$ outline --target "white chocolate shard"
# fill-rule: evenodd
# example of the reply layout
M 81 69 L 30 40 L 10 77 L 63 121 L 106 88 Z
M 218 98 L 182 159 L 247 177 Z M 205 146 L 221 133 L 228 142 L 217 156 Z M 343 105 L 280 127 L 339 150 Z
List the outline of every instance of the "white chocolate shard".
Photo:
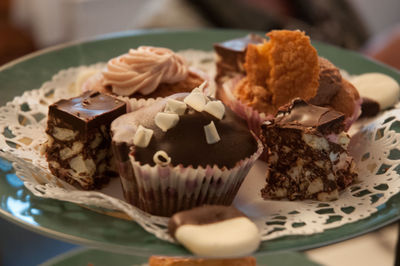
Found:
M 176 125 L 179 121 L 179 116 L 178 114 L 170 113 L 166 113 L 160 112 L 156 114 L 155 119 L 155 124 L 164 132 L 165 132 Z
M 215 101 L 209 101 L 206 105 L 204 109 L 204 110 L 215 117 L 220 120 L 222 119 L 225 113 L 225 107 L 223 103 L 221 101 L 217 100 Z
M 392 106 L 399 100 L 400 94 L 400 88 L 398 83 L 394 79 L 387 75 L 380 73 L 367 73 L 360 75 L 353 78 L 350 81 L 356 88 L 361 96 L 362 97 L 369 98 L 378 102 L 381 110 L 383 110 Z
M 175 233 L 175 237 L 179 242 L 196 255 L 208 257 L 217 257 L 244 256 L 256 251 L 260 243 L 260 236 L 258 228 L 251 220 L 246 217 L 238 217 L 218 222 L 201 225 L 196 225 L 186 224 L 178 227 Z
M 211 121 L 209 125 L 204 126 L 205 136 L 206 134 L 206 140 L 208 144 L 212 144 L 216 143 L 220 141 L 220 137 L 213 121 Z
M 196 89 L 202 93 L 204 93 L 204 90 L 207 84 L 207 81 L 204 81 L 200 86 L 195 89 L 196 91 Z
M 142 127 L 144 126 L 139 125 L 134 137 L 133 144 L 136 146 L 143 148 L 147 147 L 149 144 L 153 134 L 153 130 Z
M 184 102 L 195 110 L 199 112 L 202 112 L 207 102 L 207 97 L 201 92 L 196 88 L 187 96 L 185 97 Z
M 166 166 L 170 164 L 171 160 L 171 159 L 165 151 L 161 150 L 155 153 L 153 157 L 153 161 L 157 164 L 162 166 Z
M 187 106 L 184 102 L 173 99 L 168 99 L 165 107 L 164 112 L 169 113 L 173 113 L 179 115 L 183 115 L 185 112 L 187 108 Z

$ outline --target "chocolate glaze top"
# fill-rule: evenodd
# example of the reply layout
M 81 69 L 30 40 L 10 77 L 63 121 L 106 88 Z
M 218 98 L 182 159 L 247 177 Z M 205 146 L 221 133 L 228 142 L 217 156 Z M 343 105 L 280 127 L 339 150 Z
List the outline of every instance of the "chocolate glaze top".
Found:
M 107 124 L 122 114 L 126 113 L 126 103 L 111 96 L 99 92 L 91 91 L 87 91 L 80 95 L 80 96 L 69 99 L 63 99 L 49 106 L 49 117 L 53 116 L 61 119 L 71 125 L 78 130 L 84 130 L 90 128 L 96 127 L 102 124 L 107 123 Z
M 168 226 L 168 231 L 173 238 L 176 231 L 180 226 L 185 225 L 202 225 L 220 222 L 231 219 L 241 217 L 246 217 L 245 215 L 233 206 L 209 205 L 205 205 L 203 206 L 194 208 L 190 210 L 184 211 L 179 212 L 173 215 L 169 221 Z
M 190 166 L 196 167 L 201 166 L 203 167 L 216 165 L 221 168 L 225 167 L 232 168 L 241 160 L 249 157 L 257 151 L 257 142 L 251 133 L 248 129 L 246 122 L 233 113 L 227 106 L 223 120 L 219 120 L 205 112 L 198 112 L 188 107 L 185 114 L 179 116 L 179 121 L 177 125 L 165 132 L 164 132 L 155 125 L 154 118 L 157 113 L 163 111 L 167 100 L 165 99 L 152 105 L 127 114 L 117 119 L 112 123 L 111 127 L 116 156 L 119 160 L 124 161 L 128 160 L 128 153 L 134 156 L 135 160 L 143 164 L 155 165 L 153 157 L 156 152 L 162 150 L 166 152 L 171 159 L 171 164 L 174 166 L 181 164 L 185 167 Z M 133 138 L 139 125 L 154 131 L 153 135 L 149 144 L 146 148 L 135 147 L 133 144 Z M 220 141 L 214 144 L 207 144 L 204 131 L 204 126 L 209 124 L 213 120 L 220 137 Z M 189 94 L 186 93 L 172 95 L 171 98 L 181 100 Z
M 283 107 L 279 110 L 274 122 L 276 124 L 282 127 L 303 128 L 308 128 L 312 130 L 315 130 L 325 135 L 332 133 L 337 134 L 344 130 L 344 114 L 336 111 L 330 108 L 313 105 L 306 102 L 298 98 L 292 101 L 292 103 Z

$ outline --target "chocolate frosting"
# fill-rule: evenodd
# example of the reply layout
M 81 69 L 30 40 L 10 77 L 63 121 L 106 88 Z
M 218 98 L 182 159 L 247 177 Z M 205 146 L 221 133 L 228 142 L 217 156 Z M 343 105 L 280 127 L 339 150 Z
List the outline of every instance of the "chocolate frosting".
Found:
M 308 128 L 311 130 L 315 130 L 325 135 L 331 133 L 338 133 L 344 130 L 344 120 L 345 116 L 341 113 L 334 110 L 330 108 L 313 105 L 306 102 L 298 98 L 292 101 L 292 103 L 283 107 L 279 110 L 274 122 L 279 125 L 283 127 L 302 128 Z
M 113 122 L 111 127 L 113 138 L 114 146 L 117 147 L 116 154 L 117 158 L 123 161 L 128 160 L 128 151 L 130 150 L 136 161 L 154 166 L 153 155 L 158 151 L 162 150 L 166 152 L 171 159 L 171 164 L 174 166 L 181 164 L 186 167 L 190 165 L 194 167 L 201 166 L 203 167 L 216 165 L 221 168 L 225 167 L 232 168 L 241 160 L 249 157 L 257 151 L 257 142 L 251 133 L 248 129 L 246 122 L 233 113 L 227 106 L 224 118 L 220 120 L 205 112 L 197 112 L 188 107 L 185 114 L 179 116 L 179 121 L 177 125 L 165 132 L 155 125 L 154 118 L 157 113 L 163 111 L 167 100 L 165 99 L 152 105 L 127 114 L 117 119 Z M 154 131 L 152 138 L 149 144 L 146 148 L 134 147 L 133 140 L 136 130 L 139 125 Z M 209 124 L 213 120 L 220 137 L 220 141 L 214 144 L 207 144 L 204 131 L 204 126 Z M 181 100 L 189 94 L 184 93 L 171 96 L 173 98 Z
M 219 43 L 214 44 L 214 48 L 219 58 L 217 61 L 217 81 L 221 76 L 227 75 L 231 72 L 244 74 L 245 72 L 243 65 L 245 61 L 245 55 L 249 44 L 257 44 L 262 43 L 265 39 L 255 34 L 250 34 L 242 38 L 234 39 Z
M 231 219 L 239 217 L 246 217 L 245 215 L 233 206 L 209 205 L 205 205 L 203 206 L 194 208 L 190 210 L 180 212 L 173 215 L 169 221 L 168 226 L 168 231 L 174 238 L 176 230 L 181 226 L 184 225 L 202 225 L 220 222 Z
M 86 91 L 80 96 L 69 99 L 63 99 L 49 106 L 49 116 L 53 116 L 58 118 L 71 125 L 75 129 L 82 131 L 86 131 L 87 129 L 96 127 L 105 123 L 109 123 L 116 118 L 126 112 L 126 103 L 111 96 L 93 91 Z

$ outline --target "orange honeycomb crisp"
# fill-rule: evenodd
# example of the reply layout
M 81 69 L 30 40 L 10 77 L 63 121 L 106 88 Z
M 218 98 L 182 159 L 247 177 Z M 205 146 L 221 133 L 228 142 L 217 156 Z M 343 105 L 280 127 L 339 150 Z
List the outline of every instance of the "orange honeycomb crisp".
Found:
M 318 55 L 316 50 L 311 44 L 308 36 L 301 31 L 275 30 L 267 34 L 270 40 L 258 45 L 249 45 L 247 49 L 245 67 L 247 74 L 243 81 L 238 84 L 233 93 L 243 102 L 261 112 L 268 114 L 275 114 L 279 107 L 288 103 L 293 99 L 297 97 L 308 100 L 316 95 L 319 84 L 319 72 Z

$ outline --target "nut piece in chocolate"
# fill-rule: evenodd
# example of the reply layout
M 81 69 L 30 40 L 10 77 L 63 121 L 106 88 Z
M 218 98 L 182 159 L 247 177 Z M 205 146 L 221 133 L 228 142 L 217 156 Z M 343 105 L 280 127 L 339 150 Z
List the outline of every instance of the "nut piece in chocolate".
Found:
M 122 101 L 110 96 L 98 92 L 88 91 L 77 97 L 69 99 L 63 99 L 49 106 L 47 126 L 46 132 L 48 136 L 48 140 L 46 150 L 46 156 L 51 172 L 59 178 L 64 180 L 69 183 L 87 190 L 101 187 L 101 186 L 109 181 L 110 176 L 115 175 L 112 171 L 112 153 L 110 148 L 111 138 L 109 131 L 110 123 L 116 118 L 126 112 L 126 104 Z

